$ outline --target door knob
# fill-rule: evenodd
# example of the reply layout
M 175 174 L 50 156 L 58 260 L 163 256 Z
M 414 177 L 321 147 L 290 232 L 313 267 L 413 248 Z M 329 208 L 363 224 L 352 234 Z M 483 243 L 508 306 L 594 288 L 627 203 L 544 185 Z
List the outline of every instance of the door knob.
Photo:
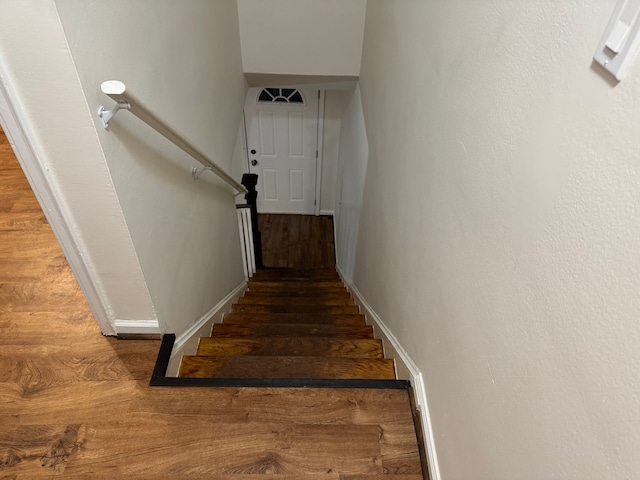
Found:
M 251 164 L 252 166 L 256 166 L 258 163 L 258 161 L 254 159 L 252 161 L 251 159 Z

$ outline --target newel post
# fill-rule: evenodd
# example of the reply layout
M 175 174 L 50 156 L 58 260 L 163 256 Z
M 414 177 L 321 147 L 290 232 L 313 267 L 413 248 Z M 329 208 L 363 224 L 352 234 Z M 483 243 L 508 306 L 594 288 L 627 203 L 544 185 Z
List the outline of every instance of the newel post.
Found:
M 245 196 L 246 203 L 250 206 L 250 214 L 252 226 L 254 247 L 255 252 L 256 268 L 264 268 L 263 262 L 261 236 L 258 226 L 257 201 L 257 192 L 256 187 L 258 180 L 258 174 L 243 174 L 241 183 L 247 188 L 248 192 Z

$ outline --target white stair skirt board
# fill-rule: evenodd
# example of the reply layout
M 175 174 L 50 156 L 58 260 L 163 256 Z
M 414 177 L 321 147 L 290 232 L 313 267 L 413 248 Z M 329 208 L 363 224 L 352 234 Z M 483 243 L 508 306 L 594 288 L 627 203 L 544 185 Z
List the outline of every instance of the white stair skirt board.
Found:
M 153 334 L 160 334 L 162 333 L 157 319 L 149 320 L 116 320 L 114 322 L 114 326 L 117 335 L 130 334 L 138 334 L 142 335 Z
M 200 337 L 210 337 L 213 324 L 222 322 L 223 315 L 231 310 L 231 306 L 238 301 L 238 298 L 242 296 L 247 288 L 247 284 L 244 282 L 239 285 L 204 315 L 193 325 L 188 330 L 181 334 L 176 338 L 165 377 L 177 377 L 181 361 L 183 355 L 195 355 Z
M 383 340 L 385 358 L 394 358 L 398 379 L 410 380 L 414 391 L 416 406 L 419 411 L 425 446 L 430 478 L 432 480 L 440 480 L 440 475 L 434 441 L 434 437 L 429 412 L 422 373 L 412 359 L 382 320 L 368 303 L 355 286 L 348 282 L 340 267 L 336 266 L 338 273 L 360 309 L 361 313 L 365 315 L 367 323 L 374 327 L 375 337 Z

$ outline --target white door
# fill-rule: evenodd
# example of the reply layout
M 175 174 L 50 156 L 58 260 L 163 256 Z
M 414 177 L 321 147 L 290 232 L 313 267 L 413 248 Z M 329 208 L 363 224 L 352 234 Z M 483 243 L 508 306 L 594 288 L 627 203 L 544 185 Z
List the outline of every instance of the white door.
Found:
M 287 88 L 249 88 L 245 105 L 245 114 L 249 167 L 250 172 L 258 175 L 258 212 L 263 213 L 286 213 L 315 214 L 318 111 L 318 91 Z

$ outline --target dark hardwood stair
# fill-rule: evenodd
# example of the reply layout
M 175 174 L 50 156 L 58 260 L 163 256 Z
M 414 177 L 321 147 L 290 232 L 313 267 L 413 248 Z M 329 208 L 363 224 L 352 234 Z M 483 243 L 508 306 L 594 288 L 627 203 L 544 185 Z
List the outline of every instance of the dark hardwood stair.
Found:
M 248 293 L 238 300 L 238 305 L 311 305 L 316 306 L 319 304 L 329 306 L 351 306 L 355 305 L 353 299 L 347 296 L 324 295 L 312 296 L 264 296 L 260 294 L 254 294 Z
M 227 314 L 224 318 L 224 323 L 238 323 L 242 324 L 253 323 L 284 324 L 310 324 L 333 325 L 364 325 L 365 321 L 363 316 L 359 314 L 345 314 L 339 313 L 331 314 L 315 313 L 233 313 Z
M 239 338 L 218 338 L 210 337 L 201 339 L 197 351 L 197 356 L 215 356 L 220 357 L 238 355 L 263 356 L 300 356 L 362 358 L 383 359 L 382 342 L 376 339 L 346 339 L 326 337 L 315 337 L 311 338 L 299 337 L 284 338 L 279 337 Z
M 181 366 L 181 376 L 196 378 L 320 378 L 343 379 L 395 379 L 395 372 L 392 360 L 382 359 L 362 359 L 327 357 L 273 356 L 267 359 L 262 356 L 245 356 L 239 355 L 230 357 L 184 356 Z
M 266 297 L 269 296 L 307 296 L 344 295 L 348 295 L 343 286 L 328 286 L 320 287 L 298 286 L 297 285 L 291 286 L 286 285 L 276 286 L 266 286 L 257 284 L 251 287 L 251 290 L 247 290 L 244 296 L 258 294 Z
M 280 304 L 236 304 L 232 306 L 232 313 L 313 313 L 336 314 L 359 314 L 359 308 L 354 305 L 344 306 L 305 304 L 300 305 Z
M 318 324 L 263 324 L 249 323 L 243 324 L 221 323 L 214 325 L 212 336 L 219 338 L 265 337 L 321 337 L 325 338 L 330 337 L 345 338 L 362 338 L 366 339 L 373 338 L 373 330 L 371 326 L 359 325 L 340 325 Z
M 318 379 L 380 381 L 396 380 L 394 362 L 384 358 L 382 342 L 373 338 L 373 332 L 334 270 L 268 269 L 258 271 L 248 283 L 247 291 L 224 317 L 223 322 L 214 325 L 211 337 L 201 338 L 196 355 L 183 356 L 178 377 L 200 379 Z

